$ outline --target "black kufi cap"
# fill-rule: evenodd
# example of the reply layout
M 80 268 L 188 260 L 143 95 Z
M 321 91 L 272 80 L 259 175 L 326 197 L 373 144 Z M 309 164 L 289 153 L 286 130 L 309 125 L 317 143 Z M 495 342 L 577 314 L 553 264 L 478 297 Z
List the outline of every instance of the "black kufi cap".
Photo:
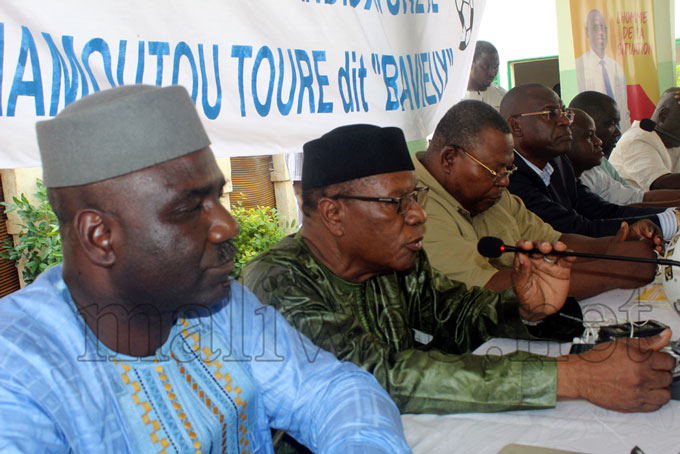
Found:
M 304 152 L 302 180 L 302 189 L 319 188 L 363 177 L 394 172 L 414 170 L 402 130 L 395 127 L 381 127 L 364 124 L 356 124 L 336 128 L 319 138 L 306 143 L 303 148 Z

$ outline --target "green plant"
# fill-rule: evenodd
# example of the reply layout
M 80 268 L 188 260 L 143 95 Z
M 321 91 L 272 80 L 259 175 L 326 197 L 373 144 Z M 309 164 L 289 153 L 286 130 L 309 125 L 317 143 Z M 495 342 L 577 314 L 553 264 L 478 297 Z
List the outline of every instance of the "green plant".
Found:
M 37 190 L 36 196 L 38 203 L 34 207 L 22 192 L 21 198 L 13 197 L 13 203 L 0 202 L 5 208 L 6 213 L 15 212 L 22 218 L 21 228 L 16 245 L 9 241 L 3 242 L 2 246 L 4 250 L 0 251 L 0 257 L 14 261 L 18 267 L 20 259 L 25 259 L 25 266 L 22 272 L 22 277 L 26 284 L 33 282 L 41 272 L 50 267 L 63 261 L 61 238 L 59 234 L 59 228 L 58 221 L 47 199 L 46 189 L 41 180 L 37 178 L 36 182 Z
M 275 208 L 267 207 L 244 208 L 240 200 L 236 205 L 232 207 L 231 213 L 240 225 L 241 230 L 238 236 L 234 238 L 234 243 L 237 249 L 237 253 L 234 262 L 235 267 L 233 275 L 236 280 L 239 277 L 242 269 L 245 264 L 261 252 L 265 251 L 275 244 L 286 234 L 285 229 L 294 225 L 282 226 L 278 212 Z
M 21 259 L 25 258 L 25 266 L 21 275 L 26 284 L 33 282 L 42 271 L 63 261 L 61 238 L 60 239 L 58 221 L 47 199 L 46 189 L 41 180 L 37 179 L 36 183 L 37 189 L 36 198 L 38 202 L 34 207 L 22 193 L 20 198 L 14 197 L 12 203 L 0 202 L 6 209 L 6 213 L 15 212 L 20 216 L 22 221 L 16 246 L 10 241 L 3 242 L 0 257 L 13 261 L 18 265 Z M 295 223 L 282 225 L 280 217 L 275 208 L 267 207 L 245 208 L 240 201 L 230 211 L 241 227 L 241 232 L 233 241 L 238 250 L 235 260 L 234 278 L 238 279 L 242 268 L 248 261 L 277 243 L 286 233 L 286 229 L 294 227 Z

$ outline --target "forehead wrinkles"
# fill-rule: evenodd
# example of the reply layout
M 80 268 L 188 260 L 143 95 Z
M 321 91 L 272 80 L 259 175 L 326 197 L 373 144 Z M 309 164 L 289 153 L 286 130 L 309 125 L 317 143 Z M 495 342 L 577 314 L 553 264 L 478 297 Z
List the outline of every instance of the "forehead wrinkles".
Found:
M 560 101 L 555 93 L 547 90 L 532 90 L 528 92 L 526 96 L 520 99 L 518 104 L 520 108 L 519 109 L 518 114 L 541 110 L 550 107 L 561 107 Z

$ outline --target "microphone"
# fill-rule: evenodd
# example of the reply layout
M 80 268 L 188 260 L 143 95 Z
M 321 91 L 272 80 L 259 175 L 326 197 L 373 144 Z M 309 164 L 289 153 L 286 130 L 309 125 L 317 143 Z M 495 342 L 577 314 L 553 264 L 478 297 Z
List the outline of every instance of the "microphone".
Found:
M 659 128 L 656 123 L 650 119 L 646 118 L 641 120 L 639 124 L 640 128 L 646 131 L 650 132 L 655 131 L 658 133 L 678 142 L 680 142 L 680 137 L 674 135 L 664 130 Z
M 623 256 L 600 254 L 566 251 L 552 251 L 548 254 L 544 254 L 538 249 L 525 250 L 514 246 L 505 245 L 501 239 L 496 237 L 487 236 L 480 239 L 477 246 L 478 252 L 483 256 L 489 258 L 497 258 L 506 252 L 519 252 L 527 254 L 533 254 L 563 256 L 569 256 L 599 259 L 625 261 L 634 262 L 653 263 L 659 265 L 665 265 L 680 266 L 680 262 L 673 260 L 657 258 L 647 258 Z

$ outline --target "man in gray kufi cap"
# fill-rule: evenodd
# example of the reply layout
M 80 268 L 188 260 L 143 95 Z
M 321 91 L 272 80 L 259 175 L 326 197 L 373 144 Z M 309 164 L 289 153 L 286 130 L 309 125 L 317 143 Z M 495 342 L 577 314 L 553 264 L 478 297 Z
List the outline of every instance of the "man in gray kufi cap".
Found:
M 343 364 L 296 332 L 274 310 L 266 310 L 246 288 L 230 280 L 235 252 L 232 240 L 240 228 L 220 201 L 225 180 L 217 165 L 193 102 L 183 87 L 124 86 L 93 94 L 68 106 L 53 119 L 38 123 L 37 130 L 48 196 L 60 222 L 64 264 L 43 272 L 30 286 L 0 300 L 0 416 L 0 452 L 218 452 L 233 453 L 272 452 L 271 427 L 286 430 L 315 452 L 408 453 L 397 408 L 371 376 L 350 364 Z M 314 361 L 307 360 L 310 351 L 316 351 Z
M 161 89 L 144 85 L 132 85 L 96 93 L 68 106 L 52 120 L 38 122 L 37 131 L 44 175 L 44 184 L 49 188 L 82 185 L 119 176 L 179 157 L 209 146 L 210 142 L 193 105 L 184 88 L 180 86 L 172 86 Z

